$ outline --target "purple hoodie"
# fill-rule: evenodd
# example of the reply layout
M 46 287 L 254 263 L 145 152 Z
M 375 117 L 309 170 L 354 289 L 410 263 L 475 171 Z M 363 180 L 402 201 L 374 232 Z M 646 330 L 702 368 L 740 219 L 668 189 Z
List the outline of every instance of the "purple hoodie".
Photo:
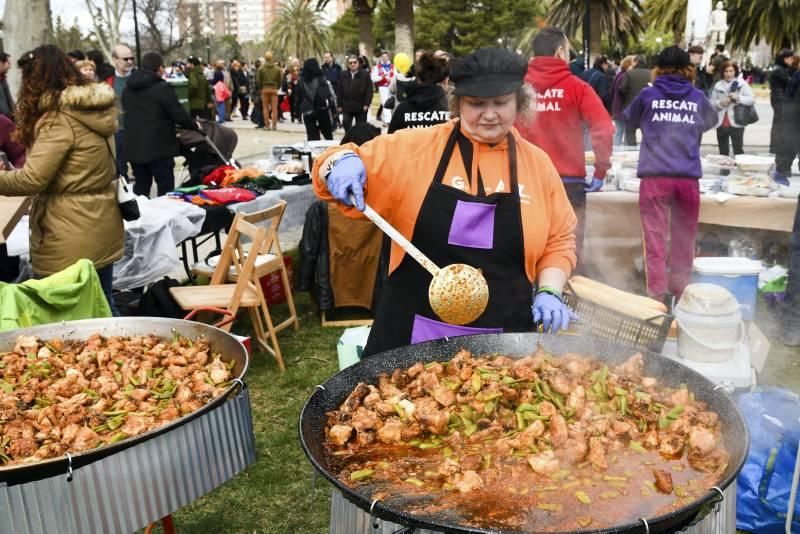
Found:
M 642 129 L 642 140 L 637 174 L 640 178 L 657 176 L 700 178 L 702 174 L 699 148 L 702 134 L 716 125 L 718 117 L 711 104 L 700 90 L 696 89 L 689 80 L 677 75 L 663 75 L 656 78 L 652 86 L 644 89 L 624 112 L 625 121 L 631 126 Z

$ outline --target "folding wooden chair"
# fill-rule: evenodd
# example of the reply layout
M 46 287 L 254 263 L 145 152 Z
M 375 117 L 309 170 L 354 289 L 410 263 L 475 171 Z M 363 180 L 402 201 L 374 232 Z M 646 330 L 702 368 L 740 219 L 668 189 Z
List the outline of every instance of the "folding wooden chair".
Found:
M 192 286 L 171 288 L 170 292 L 182 309 L 189 310 L 210 306 L 227 309 L 236 314 L 240 308 L 247 308 L 251 315 L 256 340 L 275 357 L 281 370 L 286 369 L 275 333 L 293 323 L 289 321 L 280 324 L 278 329 L 273 327 L 265 297 L 262 291 L 256 269 L 259 252 L 264 250 L 268 234 L 274 230 L 255 226 L 244 219 L 244 215 L 238 214 L 235 218 L 208 286 Z M 243 235 L 251 240 L 250 249 L 246 254 L 241 241 Z M 268 343 L 264 326 L 261 319 L 263 313 L 272 346 Z M 261 268 L 273 264 L 274 260 L 263 261 L 262 257 Z M 295 328 L 299 327 L 295 314 L 294 318 Z M 283 207 L 270 208 L 279 210 L 282 215 Z M 285 282 L 288 288 L 288 276 Z M 225 329 L 230 330 L 229 324 Z

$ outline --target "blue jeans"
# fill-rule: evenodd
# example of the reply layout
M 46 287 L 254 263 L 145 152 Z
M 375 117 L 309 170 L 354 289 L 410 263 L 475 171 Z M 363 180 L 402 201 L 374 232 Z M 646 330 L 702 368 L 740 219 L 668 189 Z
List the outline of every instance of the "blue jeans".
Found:
M 116 166 L 118 175 L 128 177 L 128 163 L 125 152 L 124 139 L 124 130 L 120 129 L 114 135 L 116 151 Z
M 225 102 L 221 102 L 217 102 L 216 104 L 217 116 L 217 122 L 221 124 L 225 122 L 226 110 L 225 106 Z
M 615 131 L 613 142 L 613 146 L 619 146 L 623 145 L 625 137 L 625 121 L 618 119 L 614 119 Z
M 113 274 L 113 264 L 112 264 L 100 269 L 96 269 L 97 274 L 100 281 L 103 292 L 105 295 L 111 310 L 113 316 L 116 317 L 121 316 L 117 308 L 116 308 L 112 292 Z

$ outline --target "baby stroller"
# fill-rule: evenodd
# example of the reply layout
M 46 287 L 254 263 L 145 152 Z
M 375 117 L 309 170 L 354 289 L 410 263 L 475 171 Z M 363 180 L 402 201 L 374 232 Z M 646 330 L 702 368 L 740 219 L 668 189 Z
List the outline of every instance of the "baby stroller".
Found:
M 222 165 L 230 165 L 239 169 L 238 163 L 233 159 L 233 154 L 238 142 L 238 136 L 234 130 L 223 126 L 214 121 L 203 119 L 197 119 L 200 131 L 184 130 L 177 136 L 181 149 L 181 155 L 185 158 L 184 171 L 188 170 L 188 178 L 182 180 L 181 187 L 188 187 L 201 185 L 204 177 L 216 168 Z

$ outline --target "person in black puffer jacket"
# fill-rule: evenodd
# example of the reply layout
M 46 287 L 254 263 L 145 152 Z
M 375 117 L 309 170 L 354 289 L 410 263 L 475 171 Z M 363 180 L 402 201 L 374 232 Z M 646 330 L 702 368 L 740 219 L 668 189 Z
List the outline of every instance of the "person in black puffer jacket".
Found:
M 769 77 L 770 97 L 770 103 L 773 110 L 773 120 L 770 135 L 770 146 L 769 153 L 777 153 L 779 144 L 781 141 L 780 137 L 786 134 L 784 126 L 787 124 L 785 114 L 783 113 L 782 106 L 787 89 L 792 75 L 793 59 L 794 51 L 787 49 L 782 49 L 775 59 L 775 65 Z
M 448 96 L 444 88 L 447 84 L 449 70 L 445 59 L 436 57 L 428 51 L 420 56 L 414 67 L 416 75 L 416 82 L 407 88 L 407 98 L 397 106 L 388 129 L 388 133 L 407 128 L 423 128 L 446 122 L 450 119 Z
M 299 110 L 306 128 L 307 140 L 320 140 L 320 132 L 326 140 L 332 140 L 333 125 L 332 121 L 331 108 L 336 109 L 335 95 L 328 80 L 324 75 L 316 58 L 309 58 L 304 63 L 300 79 L 297 85 L 297 102 L 299 106 Z

